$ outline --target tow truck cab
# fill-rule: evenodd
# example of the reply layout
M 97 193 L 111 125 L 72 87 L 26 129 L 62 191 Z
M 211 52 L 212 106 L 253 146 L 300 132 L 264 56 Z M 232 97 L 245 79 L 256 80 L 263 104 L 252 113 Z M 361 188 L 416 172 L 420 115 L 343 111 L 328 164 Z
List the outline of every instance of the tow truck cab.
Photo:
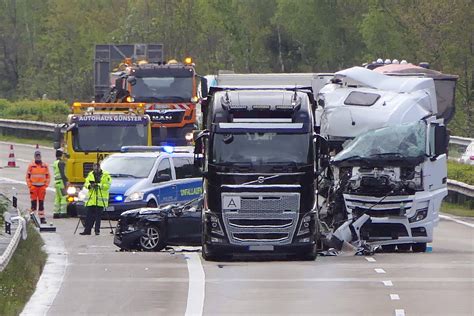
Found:
M 203 255 L 206 260 L 237 252 L 262 251 L 280 252 L 296 254 L 313 261 L 316 256 L 316 246 L 319 226 L 315 206 L 315 152 L 313 139 L 314 121 L 312 112 L 313 100 L 311 92 L 294 89 L 248 88 L 212 88 L 205 109 L 204 130 L 196 139 L 195 156 L 196 162 L 203 169 L 204 181 L 203 234 Z

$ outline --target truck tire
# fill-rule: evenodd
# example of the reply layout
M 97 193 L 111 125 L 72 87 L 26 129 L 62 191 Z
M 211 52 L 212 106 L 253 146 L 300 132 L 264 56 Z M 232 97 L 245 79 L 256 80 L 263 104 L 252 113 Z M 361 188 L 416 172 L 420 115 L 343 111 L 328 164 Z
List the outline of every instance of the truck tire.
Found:
M 205 243 L 203 243 L 202 246 L 202 256 L 204 260 L 209 261 L 217 261 L 218 259 L 218 258 L 212 250 L 212 248 L 208 245 Z
M 414 243 L 413 245 L 412 243 L 412 248 L 413 252 L 420 253 L 426 252 L 427 247 L 427 243 Z
M 411 244 L 398 244 L 397 247 L 398 251 L 402 252 L 406 252 L 410 251 L 411 247 Z
M 396 246 L 395 244 L 391 245 L 382 245 L 382 248 L 383 252 L 387 253 L 391 253 L 395 252 Z
M 300 257 L 301 260 L 306 261 L 312 261 L 316 260 L 317 256 L 317 244 L 316 244 L 312 246 L 311 247 L 307 252 L 302 254 Z

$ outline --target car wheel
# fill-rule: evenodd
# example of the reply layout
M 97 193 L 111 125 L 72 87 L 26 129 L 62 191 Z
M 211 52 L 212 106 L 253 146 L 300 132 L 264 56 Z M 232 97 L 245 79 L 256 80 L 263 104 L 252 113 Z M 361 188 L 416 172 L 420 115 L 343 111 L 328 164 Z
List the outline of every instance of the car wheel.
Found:
M 143 250 L 148 251 L 159 251 L 165 248 L 166 245 L 163 239 L 164 236 L 162 234 L 158 227 L 154 226 L 148 226 L 144 228 L 144 232 L 143 236 L 140 237 L 140 245 Z
M 390 253 L 394 252 L 396 248 L 396 245 L 382 245 L 382 248 L 383 252 Z
M 412 243 L 412 248 L 413 252 L 421 253 L 426 252 L 427 246 L 427 244 L 425 243 L 414 243 L 413 245 Z
M 157 204 L 155 200 L 151 199 L 153 200 L 148 201 L 147 203 L 147 207 L 152 208 L 157 208 Z

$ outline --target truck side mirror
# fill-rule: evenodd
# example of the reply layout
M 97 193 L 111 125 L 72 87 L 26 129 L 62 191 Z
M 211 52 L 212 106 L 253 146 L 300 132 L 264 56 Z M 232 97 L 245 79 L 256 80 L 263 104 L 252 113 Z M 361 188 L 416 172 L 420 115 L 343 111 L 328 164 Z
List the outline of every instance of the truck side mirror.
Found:
M 59 125 L 54 127 L 53 138 L 53 145 L 54 149 L 59 149 L 61 146 L 61 139 L 62 135 L 61 130 L 61 125 L 60 127 Z
M 207 130 L 203 130 L 205 131 L 202 131 L 197 135 L 195 139 L 194 158 L 194 166 L 200 170 L 202 171 L 203 170 L 204 162 L 204 157 L 203 153 L 204 149 L 204 139 L 208 138 L 209 136 L 209 131 Z
M 438 156 L 446 153 L 447 152 L 448 142 L 449 142 L 447 133 L 446 126 L 436 125 L 435 128 L 434 132 L 435 136 L 434 149 L 434 156 Z
M 203 77 L 201 77 L 201 97 L 203 98 L 207 98 L 208 94 L 208 86 L 207 79 Z

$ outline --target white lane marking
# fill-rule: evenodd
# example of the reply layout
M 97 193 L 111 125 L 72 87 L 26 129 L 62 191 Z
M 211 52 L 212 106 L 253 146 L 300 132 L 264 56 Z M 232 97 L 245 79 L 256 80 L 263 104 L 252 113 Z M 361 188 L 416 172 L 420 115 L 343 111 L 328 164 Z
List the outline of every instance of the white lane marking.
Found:
M 187 302 L 185 316 L 196 315 L 202 315 L 203 311 L 204 302 L 205 294 L 205 276 L 203 268 L 200 257 L 199 253 L 190 253 L 186 254 L 187 264 L 189 275 L 189 282 Z
M 400 298 L 398 294 L 390 294 L 390 299 L 393 300 L 400 300 Z
M 25 186 L 27 185 L 25 181 L 19 181 L 14 179 L 2 177 L 0 177 L 0 182 L 2 181 L 10 183 L 25 185 Z M 51 192 L 55 192 L 55 190 L 54 188 L 48 187 L 46 190 Z
M 16 160 L 22 162 L 26 163 L 30 163 L 32 161 L 30 160 L 23 159 L 19 158 L 16 158 Z
M 41 234 L 45 244 L 44 248 L 48 256 L 46 264 L 38 282 L 36 286 L 36 289 L 20 315 L 46 315 L 53 303 L 62 285 L 68 262 L 68 256 L 62 240 L 58 234 Z
M 380 268 L 375 268 L 377 269 L 374 269 L 376 273 L 380 274 L 384 274 L 387 272 L 385 270 Z
M 449 220 L 469 227 L 474 228 L 474 224 L 470 223 L 457 219 L 453 218 L 449 216 L 443 215 L 440 214 L 439 217 L 443 219 Z
M 365 259 L 369 262 L 376 262 L 376 259 L 372 257 L 365 257 Z
M 396 309 L 395 312 L 395 316 L 405 316 L 405 313 L 404 309 Z
M 381 282 L 385 285 L 383 286 L 392 287 L 393 285 L 393 284 L 391 280 L 385 280 Z

